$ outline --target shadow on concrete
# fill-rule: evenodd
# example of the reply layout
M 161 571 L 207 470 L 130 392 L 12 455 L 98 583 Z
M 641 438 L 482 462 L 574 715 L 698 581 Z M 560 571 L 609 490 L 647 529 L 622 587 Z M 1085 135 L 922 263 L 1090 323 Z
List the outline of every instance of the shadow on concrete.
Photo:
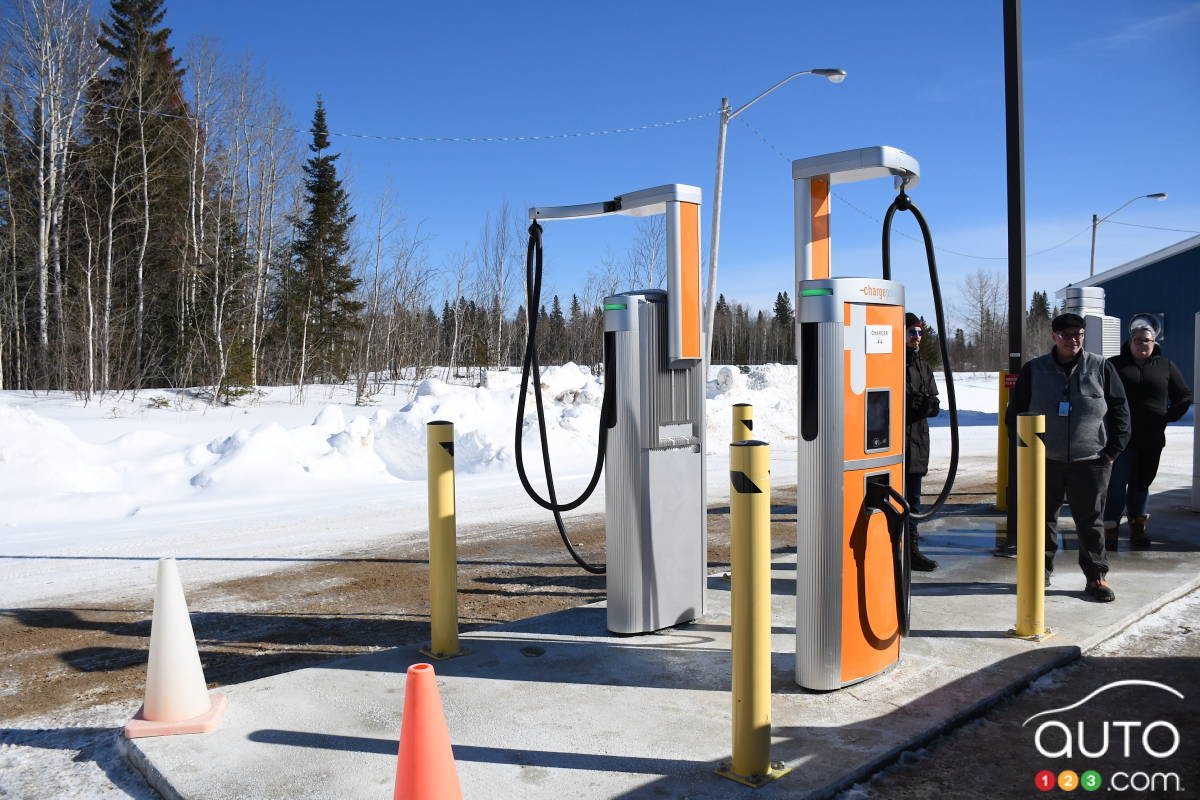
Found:
M 1000 639 L 1009 638 L 1005 632 L 997 631 L 940 630 L 927 630 L 911 629 L 908 637 L 913 638 L 984 639 Z
M 721 625 L 705 623 L 694 623 L 688 626 L 689 630 L 701 632 L 718 632 L 727 633 L 731 630 L 729 625 Z M 771 626 L 771 635 L 794 635 L 795 631 L 794 627 L 780 626 Z
M 1015 583 L 978 581 L 966 582 L 912 582 L 911 587 L 911 594 L 922 596 L 957 595 L 1010 595 L 1015 593 Z
M 1035 751 L 1033 728 L 1023 728 L 1020 721 L 1029 714 L 1069 706 L 1098 688 L 1090 682 L 1064 679 L 1043 684 L 1035 694 L 1019 695 L 1037 678 L 1079 658 L 1077 647 L 1042 647 L 1005 658 L 895 707 L 887 714 L 840 726 L 825 713 L 817 725 L 774 726 L 771 757 L 796 767 L 794 773 L 754 791 L 712 774 L 719 761 L 654 756 L 656 741 L 626 741 L 628 754 L 575 753 L 508 747 L 453 746 L 455 760 L 540 768 L 583 770 L 659 776 L 619 796 L 626 799 L 653 797 L 827 797 L 864 779 L 949 731 L 1002 705 L 990 728 L 972 729 L 972 736 L 1003 737 L 986 750 L 990 796 L 1036 796 L 1032 784 L 1035 767 L 1074 766 L 1073 761 L 1052 762 Z M 1200 742 L 1185 733 L 1195 727 L 1195 707 L 1166 696 L 1148 707 L 1142 698 L 1143 687 L 1112 689 L 1111 696 L 1059 714 L 1073 728 L 1077 721 L 1098 726 L 1118 712 L 1126 717 L 1170 721 L 1183 733 L 1181 749 L 1168 761 L 1122 758 L 1117 746 L 1105 757 L 1089 759 L 1087 769 L 1098 769 L 1107 778 L 1119 769 L 1175 770 L 1186 787 L 1196 782 Z M 1157 658 L 1153 659 L 1087 659 L 1087 666 L 1105 665 L 1114 678 L 1159 678 L 1191 698 L 1200 688 L 1200 658 Z M 248 734 L 251 741 L 293 747 L 356 751 L 395 758 L 398 739 L 330 735 L 266 728 Z M 812 693 L 793 686 L 793 694 L 812 694 L 814 703 L 840 696 L 836 693 Z M 983 763 L 962 763 L 964 779 L 985 769 Z M 1014 696 L 1031 708 L 1004 714 Z M 889 677 L 881 676 L 862 686 L 878 689 Z M 447 662 L 438 668 L 446 678 L 453 662 Z M 488 671 L 486 678 L 510 679 Z M 774 678 L 791 679 L 790 669 Z M 952 795 L 964 796 L 957 782 Z M 709 689 L 681 682 L 690 689 Z M 1160 749 L 1170 742 L 1155 741 Z
M 531 750 L 463 745 L 452 745 L 455 760 L 516 765 L 534 767 L 659 775 L 689 769 L 703 770 L 708 762 L 633 756 L 615 756 L 557 751 Z M 330 750 L 341 750 L 393 756 L 398 753 L 398 739 L 316 734 L 304 732 L 273 729 L 262 729 L 250 733 L 246 738 L 255 742 Z
M 969 516 L 987 518 L 995 517 L 1000 520 L 1004 519 L 1003 512 L 995 512 L 993 503 L 987 501 L 981 502 L 977 501 L 969 502 L 948 502 L 939 509 L 936 517 Z M 951 498 L 961 496 L 952 493 Z M 926 506 L 932 501 L 927 501 L 922 505 Z
M 796 596 L 796 578 L 771 578 L 771 594 L 779 596 Z M 707 581 L 707 589 L 730 593 L 732 584 L 730 579 L 720 576 L 708 576 Z M 796 568 L 793 563 L 792 569 Z
M 797 509 L 796 505 L 781 504 L 777 505 L 771 505 L 772 521 L 787 521 L 786 516 L 791 515 L 793 522 Z M 707 515 L 724 515 L 726 516 L 730 514 L 730 505 L 720 505 L 710 506 L 707 510 Z M 773 519 L 777 515 L 782 515 L 786 517 L 783 520 Z

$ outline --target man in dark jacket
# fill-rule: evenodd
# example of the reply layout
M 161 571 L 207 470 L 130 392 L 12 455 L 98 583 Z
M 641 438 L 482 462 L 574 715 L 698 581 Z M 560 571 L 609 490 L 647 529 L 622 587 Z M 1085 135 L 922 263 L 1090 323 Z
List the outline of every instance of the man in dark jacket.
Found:
M 1023 365 L 1005 413 L 1010 435 L 1016 435 L 1016 416 L 1027 411 L 1045 416 L 1045 500 L 1046 528 L 1045 573 L 1048 586 L 1057 549 L 1057 518 L 1065 496 L 1075 522 L 1079 548 L 1079 564 L 1086 578 L 1085 595 L 1104 603 L 1116 598 L 1106 581 L 1108 569 L 1101 518 L 1112 464 L 1128 443 L 1130 433 L 1129 412 L 1122 383 L 1113 366 L 1101 356 L 1083 350 L 1085 321 L 1077 315 L 1069 313 L 1057 316 L 1052 322 L 1053 350 Z
M 930 445 L 928 418 L 937 416 L 940 412 L 938 390 L 931 368 L 920 355 L 919 350 L 925 327 L 915 314 L 907 313 L 905 318 L 907 334 L 906 399 L 905 497 L 912 511 L 919 511 L 923 476 L 927 475 Z M 933 571 L 938 563 L 920 552 L 918 544 L 919 536 L 917 523 L 909 521 L 909 547 L 911 568 L 920 571 Z
M 1109 359 L 1121 379 L 1130 406 L 1132 433 L 1130 444 L 1114 464 L 1104 514 L 1104 530 L 1107 550 L 1116 552 L 1120 517 L 1127 511 L 1132 547 L 1147 548 L 1151 543 L 1147 530 L 1150 486 L 1156 476 L 1162 450 L 1165 445 L 1165 426 L 1183 417 L 1191 403 L 1192 394 L 1177 367 L 1161 353 L 1154 330 L 1145 324 L 1132 329 L 1119 355 Z

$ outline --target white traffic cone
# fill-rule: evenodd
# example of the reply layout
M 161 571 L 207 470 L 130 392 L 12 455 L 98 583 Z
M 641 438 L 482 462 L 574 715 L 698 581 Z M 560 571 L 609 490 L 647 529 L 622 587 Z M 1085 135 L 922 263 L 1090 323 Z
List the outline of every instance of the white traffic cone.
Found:
M 188 733 L 206 733 L 216 729 L 227 702 L 225 694 L 208 694 L 175 558 L 161 558 L 158 563 L 157 583 L 154 600 L 149 659 L 144 704 L 135 717 L 125 726 L 125 736 L 131 738 Z

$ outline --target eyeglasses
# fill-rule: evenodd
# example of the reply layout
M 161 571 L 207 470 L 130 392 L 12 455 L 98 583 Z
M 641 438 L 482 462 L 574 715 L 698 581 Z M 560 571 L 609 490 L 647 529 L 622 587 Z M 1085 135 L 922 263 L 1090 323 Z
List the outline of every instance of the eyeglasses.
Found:
M 1133 340 L 1135 342 L 1141 344 L 1153 344 L 1155 339 L 1149 338 L 1138 338 Z
M 1084 337 L 1085 332 L 1082 330 L 1077 330 L 1073 332 L 1063 331 L 1058 331 L 1058 336 L 1063 339 L 1082 340 Z
M 923 334 L 923 330 L 920 328 L 910 328 L 907 333 L 910 338 L 920 338 Z

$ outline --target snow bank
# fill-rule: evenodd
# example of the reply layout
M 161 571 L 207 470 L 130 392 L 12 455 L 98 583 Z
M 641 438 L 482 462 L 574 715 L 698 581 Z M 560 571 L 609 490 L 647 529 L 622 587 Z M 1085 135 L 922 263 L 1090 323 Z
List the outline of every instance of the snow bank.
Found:
M 240 499 L 267 502 L 334 494 L 358 488 L 424 480 L 426 423 L 439 418 L 455 424 L 457 470 L 461 475 L 514 472 L 514 426 L 519 388 L 519 370 L 486 372 L 479 387 L 454 385 L 432 378 L 415 385 L 411 401 L 400 398 L 371 410 L 333 402 L 314 408 L 285 404 L 281 396 L 252 407 L 229 411 L 232 426 L 212 437 L 207 405 L 187 406 L 176 395 L 174 410 L 158 411 L 156 404 L 126 399 L 87 409 L 69 395 L 34 398 L 19 392 L 0 392 L 0 501 L 7 510 L 3 525 L 115 519 L 182 503 L 194 509 L 198 500 Z M 782 452 L 796 436 L 796 367 L 772 364 L 747 368 L 712 366 L 707 383 L 707 453 L 724 455 L 730 439 L 730 406 L 743 402 L 754 404 L 755 434 Z M 588 475 L 593 467 L 604 384 L 585 367 L 571 363 L 545 368 L 540 376 L 554 471 L 565 479 Z M 958 375 L 956 385 L 965 424 L 995 424 L 996 378 L 991 373 Z M 532 389 L 525 404 L 522 432 L 527 470 L 535 480 L 542 474 Z
M 290 422 L 296 409 L 273 402 L 241 410 L 252 422 L 203 440 L 196 437 L 210 425 L 173 420 L 171 435 L 154 429 L 177 411 L 157 413 L 158 405 L 126 399 L 110 400 L 105 422 L 69 395 L 34 397 L 18 392 L 0 392 L 0 502 L 6 509 L 3 526 L 112 519 L 183 503 L 194 509 L 197 500 L 261 498 L 264 502 L 331 494 L 352 488 L 425 479 L 425 424 L 436 419 L 455 423 L 456 469 L 461 474 L 514 471 L 514 427 L 520 374 L 510 370 L 487 373 L 480 387 L 465 387 L 430 378 L 417 384 L 411 403 L 369 410 L 336 404 L 323 405 L 308 422 Z M 586 368 L 570 363 L 542 370 L 541 383 L 554 467 L 566 478 L 592 470 L 604 385 Z M 531 476 L 541 475 L 532 389 L 525 407 L 522 437 Z M 182 416 L 195 416 L 198 423 L 209 408 L 194 404 Z M 100 441 L 86 441 L 75 428 L 100 435 Z M 133 427 L 131 431 L 110 439 L 103 434 Z

